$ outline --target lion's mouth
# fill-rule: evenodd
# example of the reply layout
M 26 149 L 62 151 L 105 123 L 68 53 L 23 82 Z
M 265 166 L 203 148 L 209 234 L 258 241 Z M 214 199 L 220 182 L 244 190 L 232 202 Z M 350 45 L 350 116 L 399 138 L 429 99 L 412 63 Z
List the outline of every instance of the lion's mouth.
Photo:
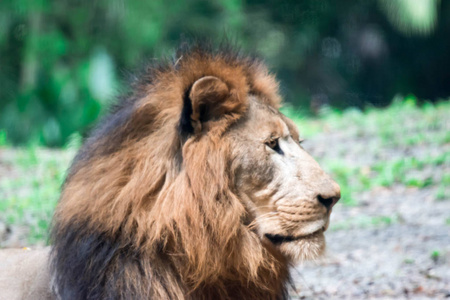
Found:
M 264 235 L 269 241 L 275 245 L 279 245 L 280 244 L 299 240 L 304 239 L 308 239 L 316 236 L 321 233 L 325 231 L 326 229 L 327 228 L 323 227 L 318 230 L 306 235 L 296 236 L 289 235 L 271 234 L 267 233 Z

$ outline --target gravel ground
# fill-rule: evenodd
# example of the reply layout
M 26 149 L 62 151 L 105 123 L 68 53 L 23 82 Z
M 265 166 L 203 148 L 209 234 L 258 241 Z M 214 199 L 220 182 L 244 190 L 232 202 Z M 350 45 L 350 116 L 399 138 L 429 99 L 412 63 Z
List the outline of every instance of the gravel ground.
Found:
M 408 189 L 397 187 L 390 190 L 373 191 L 370 195 L 376 202 L 354 207 L 337 206 L 331 222 L 344 222 L 350 218 L 363 215 L 376 216 L 388 209 L 398 214 L 398 220 L 396 224 L 378 226 L 374 228 L 353 228 L 326 232 L 328 248 L 326 257 L 321 261 L 298 266 L 293 273 L 294 281 L 300 290 L 299 295 L 293 295 L 292 299 L 438 299 L 450 297 L 450 226 L 444 224 L 450 212 L 450 201 L 434 202 L 430 200 L 431 191 Z
M 438 185 L 431 185 L 421 189 L 404 187 L 398 183 L 388 188 L 378 187 L 361 193 L 357 196 L 356 204 L 351 206 L 337 205 L 332 213 L 330 229 L 326 232 L 327 250 L 325 257 L 317 261 L 298 265 L 292 273 L 294 283 L 298 291 L 292 293 L 292 299 L 439 299 L 450 298 L 450 200 L 446 194 L 444 199 L 436 199 Z M 319 160 L 342 154 L 338 159 L 350 165 L 368 166 L 378 159 L 403 157 L 408 153 L 417 157 L 442 153 L 449 153 L 450 143 L 438 147 L 434 145 L 407 148 L 397 147 L 379 147 L 374 151 L 366 145 L 377 146 L 376 139 L 370 140 L 363 138 L 351 140 L 352 132 L 343 132 L 322 134 L 309 140 L 305 147 Z M 420 170 L 411 170 L 416 176 L 433 177 L 437 183 L 444 174 L 450 174 L 450 165 L 444 164 L 436 167 L 427 167 Z M 339 145 L 338 140 L 342 146 L 330 147 L 331 144 Z M 347 140 L 352 143 L 342 143 Z

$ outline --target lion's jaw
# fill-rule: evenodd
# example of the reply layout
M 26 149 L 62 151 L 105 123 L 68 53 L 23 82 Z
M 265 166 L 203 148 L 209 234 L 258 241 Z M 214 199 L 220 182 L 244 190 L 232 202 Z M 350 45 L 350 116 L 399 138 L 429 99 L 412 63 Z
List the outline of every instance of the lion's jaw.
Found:
M 252 145 L 253 151 L 236 150 L 236 155 L 240 164 L 237 168 L 237 190 L 248 211 L 249 217 L 249 229 L 254 231 L 258 235 L 265 246 L 279 252 L 292 263 L 316 258 L 324 252 L 325 246 L 324 232 L 328 227 L 331 208 L 340 196 L 339 186 L 322 170 L 318 164 L 300 145 L 297 130 L 291 121 L 279 113 L 255 101 L 251 101 L 248 119 L 243 121 L 244 124 L 236 128 L 239 133 L 235 135 L 234 139 L 245 138 L 247 144 Z M 270 136 L 278 138 L 276 152 L 264 143 Z M 327 199 L 333 203 L 329 205 L 323 199 Z M 251 124 L 249 128 L 245 123 Z

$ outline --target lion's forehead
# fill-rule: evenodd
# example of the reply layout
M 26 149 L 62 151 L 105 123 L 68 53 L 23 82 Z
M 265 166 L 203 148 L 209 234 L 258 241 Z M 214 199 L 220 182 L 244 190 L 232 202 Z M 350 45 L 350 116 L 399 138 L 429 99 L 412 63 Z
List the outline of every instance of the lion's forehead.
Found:
M 299 136 L 298 130 L 294 122 L 285 116 L 275 108 L 264 103 L 254 96 L 250 96 L 247 114 L 242 123 L 243 123 L 239 130 L 247 129 L 251 130 L 254 134 L 262 139 L 271 138 L 276 138 L 292 136 L 297 141 Z

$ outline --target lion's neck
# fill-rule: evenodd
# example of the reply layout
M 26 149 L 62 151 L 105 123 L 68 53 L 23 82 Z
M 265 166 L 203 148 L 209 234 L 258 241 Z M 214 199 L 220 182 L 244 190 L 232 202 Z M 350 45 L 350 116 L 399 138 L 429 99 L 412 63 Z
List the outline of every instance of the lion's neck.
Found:
M 153 264 L 151 273 L 153 273 L 151 286 L 152 294 L 160 296 L 160 298 L 181 299 L 287 299 L 287 285 L 289 281 L 289 267 L 285 261 L 273 261 L 277 269 L 269 269 L 265 267 L 268 265 L 261 265 L 258 270 L 258 274 L 251 274 L 249 269 L 242 268 L 244 262 L 240 261 L 236 261 L 237 266 L 223 257 L 223 261 L 226 262 L 226 269 L 218 268 L 216 274 L 197 282 L 191 275 L 192 269 L 187 267 L 189 264 L 178 259 L 172 260 L 167 254 L 162 254 L 161 261 L 166 261 L 165 265 L 158 265 L 162 268 L 159 271 Z M 272 255 L 266 260 L 272 260 L 277 259 Z M 167 272 L 170 264 L 170 272 Z
M 261 274 L 258 282 L 253 282 L 254 278 L 248 278 L 248 282 L 243 278 L 235 279 L 218 277 L 215 281 L 198 283 L 192 283 L 186 282 L 182 279 L 176 273 L 168 274 L 166 278 L 154 276 L 155 280 L 151 285 L 152 294 L 160 296 L 159 298 L 176 299 L 245 299 L 287 299 L 287 285 L 289 281 L 289 273 L 287 268 L 278 274 Z M 160 274 L 156 270 L 155 274 Z

